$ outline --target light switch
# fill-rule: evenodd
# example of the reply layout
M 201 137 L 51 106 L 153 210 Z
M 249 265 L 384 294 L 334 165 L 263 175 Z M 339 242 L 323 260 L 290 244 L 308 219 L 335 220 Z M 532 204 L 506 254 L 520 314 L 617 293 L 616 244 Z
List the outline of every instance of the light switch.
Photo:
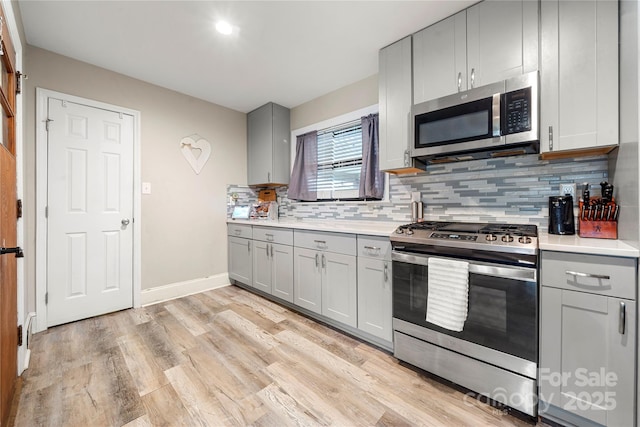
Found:
M 151 183 L 147 182 L 143 182 L 142 185 L 142 194 L 151 194 Z

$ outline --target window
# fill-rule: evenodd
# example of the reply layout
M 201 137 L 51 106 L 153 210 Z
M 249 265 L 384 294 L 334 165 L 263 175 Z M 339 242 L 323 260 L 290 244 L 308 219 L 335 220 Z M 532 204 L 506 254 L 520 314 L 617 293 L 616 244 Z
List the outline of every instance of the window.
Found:
M 317 139 L 318 163 L 317 191 L 319 200 L 352 199 L 358 199 L 362 161 L 362 134 L 361 121 L 358 120 L 318 131 Z

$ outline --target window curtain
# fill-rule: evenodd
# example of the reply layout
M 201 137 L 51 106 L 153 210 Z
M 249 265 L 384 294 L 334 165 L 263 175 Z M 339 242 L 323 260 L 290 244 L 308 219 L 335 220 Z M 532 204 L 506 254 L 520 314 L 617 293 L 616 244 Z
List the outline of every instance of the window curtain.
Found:
M 317 171 L 318 167 L 317 158 L 317 130 L 303 135 L 297 136 L 296 147 L 296 154 L 289 185 L 288 192 L 288 198 L 301 201 L 317 201 Z
M 369 198 L 382 199 L 384 194 L 384 173 L 379 171 L 379 118 L 378 114 L 373 114 L 361 118 L 362 129 L 362 149 L 363 151 L 359 192 L 359 198 Z

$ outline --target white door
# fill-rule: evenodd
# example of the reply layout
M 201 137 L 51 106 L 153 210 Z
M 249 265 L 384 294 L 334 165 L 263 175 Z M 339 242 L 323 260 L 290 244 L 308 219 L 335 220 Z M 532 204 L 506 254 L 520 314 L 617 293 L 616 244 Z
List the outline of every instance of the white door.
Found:
M 128 308 L 133 306 L 133 143 L 134 137 L 133 116 L 57 99 L 48 98 L 48 175 L 47 290 L 48 294 L 47 323 L 51 326 Z

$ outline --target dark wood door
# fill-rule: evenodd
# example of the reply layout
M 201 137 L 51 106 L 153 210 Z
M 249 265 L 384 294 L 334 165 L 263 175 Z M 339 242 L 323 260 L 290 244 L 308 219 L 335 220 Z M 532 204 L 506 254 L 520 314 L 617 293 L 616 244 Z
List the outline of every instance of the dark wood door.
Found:
M 0 407 L 1 425 L 6 425 L 14 392 L 17 373 L 17 272 L 15 255 L 11 254 L 0 255 L 0 400 Z M 16 165 L 15 158 L 4 145 L 0 145 L 0 245 L 4 247 L 13 247 L 17 246 L 16 187 Z
M 6 23 L 7 19 L 4 10 L 0 7 L 0 47 L 2 54 L 0 58 L 0 161 L 0 247 L 12 248 L 17 246 L 16 152 L 15 126 L 16 122 L 16 95 L 17 91 L 15 61 L 16 56 Z M 17 262 L 15 254 L 0 255 L 0 426 L 7 425 L 12 402 L 14 396 L 17 372 L 18 338 L 17 327 L 18 323 L 17 308 Z

